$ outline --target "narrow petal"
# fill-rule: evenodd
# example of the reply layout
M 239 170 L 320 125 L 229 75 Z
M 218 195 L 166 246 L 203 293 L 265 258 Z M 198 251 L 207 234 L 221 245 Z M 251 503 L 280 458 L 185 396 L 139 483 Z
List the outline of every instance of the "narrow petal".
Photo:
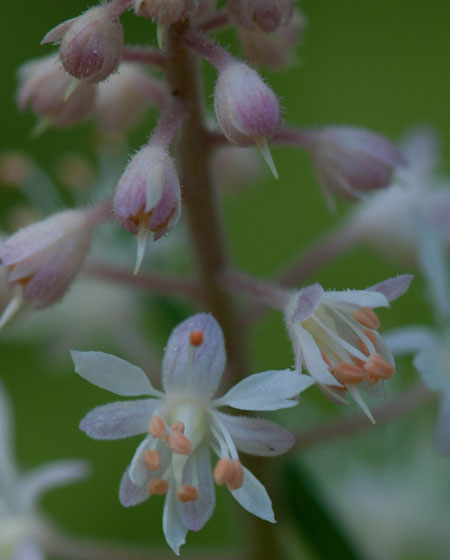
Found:
M 197 486 L 196 479 L 198 479 L 198 499 L 192 502 L 183 503 L 179 502 L 178 507 L 180 516 L 185 527 L 192 531 L 199 531 L 205 524 L 211 516 L 215 506 L 215 493 L 212 475 L 209 447 L 203 443 L 189 459 L 183 471 L 183 484 L 185 484 Z
M 274 410 L 291 407 L 297 404 L 297 400 L 291 400 L 304 390 L 311 386 L 315 381 L 309 376 L 301 375 L 294 371 L 288 370 L 274 370 L 251 375 L 241 381 L 233 387 L 222 397 L 214 402 L 216 406 L 225 405 L 244 410 Z
M 380 292 L 369 290 L 348 290 L 344 291 L 328 291 L 324 293 L 323 301 L 327 303 L 337 303 L 335 304 L 343 303 L 360 306 L 373 308 L 378 307 L 388 307 L 389 305 L 387 298 Z
M 15 545 L 11 560 L 44 560 L 45 556 L 35 539 L 29 536 L 24 536 L 19 539 Z
M 319 306 L 324 292 L 323 287 L 317 283 L 303 289 L 296 298 L 296 302 L 295 309 L 290 319 L 295 322 L 301 322 L 309 318 Z
M 128 474 L 128 470 L 124 472 L 121 480 L 119 490 L 119 499 L 122 506 L 126 507 L 130 507 L 141 503 L 146 500 L 150 497 L 146 490 L 145 486 L 138 487 L 132 482 Z
M 146 467 L 144 457 L 145 453 L 150 447 L 150 437 L 147 436 L 140 444 L 137 448 L 130 464 L 128 471 L 128 475 L 133 483 L 137 486 L 142 486 L 146 483 L 149 472 Z
M 422 326 L 413 326 L 390 330 L 382 334 L 388 346 L 394 355 L 399 355 L 413 353 L 425 348 L 432 343 L 434 336 L 432 329 Z
M 56 461 L 45 464 L 32 470 L 23 477 L 20 485 L 19 494 L 19 498 L 24 507 L 30 507 L 38 501 L 41 495 L 54 488 L 66 485 L 85 477 L 89 474 L 89 469 L 88 465 L 85 461 L 65 460 L 63 461 Z
M 326 385 L 338 386 L 340 385 L 329 370 L 322 357 L 320 350 L 311 334 L 305 329 L 301 327 L 297 327 L 294 333 L 296 341 L 301 348 L 303 361 L 307 370 L 312 377 L 320 383 Z
M 396 299 L 402 295 L 407 291 L 414 276 L 409 274 L 403 274 L 386 280 L 375 285 L 367 289 L 382 293 L 386 297 L 388 301 L 392 301 Z
M 201 313 L 189 318 L 176 327 L 170 337 L 165 351 L 162 370 L 164 390 L 169 391 L 184 391 L 189 390 L 205 396 L 213 396 L 220 382 L 225 365 L 226 358 L 224 340 L 222 330 L 212 315 Z M 190 334 L 195 331 L 202 332 L 203 340 L 201 344 L 194 346 L 190 343 Z
M 179 548 L 185 543 L 186 535 L 188 530 L 184 525 L 178 511 L 175 484 L 171 483 L 169 487 L 164 506 L 163 515 L 163 530 L 167 542 L 177 556 L 179 554 Z
M 353 385 L 347 385 L 347 388 L 355 401 L 359 406 L 364 413 L 373 424 L 376 423 L 374 418 L 369 408 L 362 397 L 357 387 Z
M 443 455 L 446 455 L 450 453 L 450 392 L 448 389 L 444 394 L 439 406 L 439 410 L 436 427 L 435 436 L 436 447 L 438 452 Z
M 139 368 L 122 359 L 112 355 L 101 352 L 85 352 L 71 351 L 71 355 L 75 365 L 75 370 L 81 377 L 103 389 L 107 390 L 122 396 L 129 396 L 148 395 L 160 397 L 162 393 L 153 388 L 146 374 Z
M 247 469 L 243 466 L 244 472 L 244 482 L 241 488 L 238 489 L 231 492 L 233 496 L 244 509 L 264 520 L 275 523 L 275 519 L 273 513 L 271 501 L 266 490 L 260 481 Z
M 420 351 L 414 358 L 413 363 L 419 374 L 421 379 L 427 388 L 433 391 L 446 391 L 449 385 L 449 381 L 448 377 L 445 373 L 439 359 L 439 349 L 437 345 L 431 345 Z
M 117 402 L 98 407 L 89 412 L 80 422 L 80 429 L 93 439 L 105 440 L 120 439 L 140 434 L 146 432 L 149 421 L 159 401 L 155 399 Z
M 238 416 L 231 416 L 227 414 L 216 412 L 222 422 L 230 433 L 234 443 L 237 449 L 244 452 L 252 455 L 265 456 L 274 456 L 282 454 L 292 447 L 295 441 L 295 437 L 291 433 L 274 422 L 262 419 Z

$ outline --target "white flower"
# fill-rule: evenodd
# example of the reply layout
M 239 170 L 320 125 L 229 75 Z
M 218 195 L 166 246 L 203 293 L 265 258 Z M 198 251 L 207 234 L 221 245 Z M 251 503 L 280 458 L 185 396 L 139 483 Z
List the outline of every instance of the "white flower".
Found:
M 226 484 L 234 497 L 246 510 L 268 521 L 274 522 L 271 502 L 263 485 L 240 463 L 238 450 L 255 455 L 270 456 L 284 453 L 293 443 L 293 436 L 275 423 L 265 420 L 225 414 L 216 409 L 222 405 L 244 410 L 274 410 L 293 406 L 297 403 L 296 396 L 312 384 L 313 380 L 289 370 L 264 372 L 247 377 L 232 388 L 222 398 L 212 398 L 219 385 L 226 360 L 222 330 L 211 315 L 197 314 L 181 323 L 173 332 L 166 347 L 162 368 L 163 393 L 154 388 L 142 370 L 119 358 L 99 352 L 71 352 L 77 373 L 92 383 L 122 396 L 149 395 L 150 399 L 116 402 L 94 409 L 81 421 L 80 428 L 94 439 L 116 439 L 146 433 L 121 481 L 120 500 L 124 506 L 136 505 L 154 494 L 166 494 L 163 516 L 163 529 L 167 542 L 177 555 L 188 530 L 199 531 L 211 516 L 215 502 L 214 488 L 210 460 L 210 447 L 219 458 L 214 470 L 216 483 Z
M 20 473 L 17 469 L 12 456 L 12 425 L 9 401 L 3 388 L 0 384 L 0 558 L 23 560 L 41 560 L 44 556 L 45 541 L 49 528 L 48 524 L 38 511 L 36 505 L 42 494 L 53 488 L 69 483 L 87 474 L 87 468 L 85 463 L 81 461 L 54 461 L 33 469 L 25 474 Z
M 336 400 L 342 401 L 338 394 L 347 389 L 368 417 L 374 422 L 372 415 L 357 389 L 360 383 L 366 388 L 392 376 L 394 372 L 394 363 L 391 353 L 378 332 L 380 324 L 373 308 L 389 305 L 389 301 L 402 295 L 408 289 L 412 276 L 404 275 L 386 281 L 365 290 L 331 291 L 325 292 L 320 284 L 311 285 L 292 296 L 285 308 L 285 317 L 287 329 L 293 343 L 297 368 L 300 372 L 304 363 L 307 372 Z

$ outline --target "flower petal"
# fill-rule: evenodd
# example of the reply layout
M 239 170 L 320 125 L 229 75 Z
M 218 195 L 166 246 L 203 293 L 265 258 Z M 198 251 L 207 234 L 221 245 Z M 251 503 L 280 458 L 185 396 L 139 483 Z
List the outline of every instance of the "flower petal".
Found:
M 244 509 L 264 520 L 275 523 L 275 520 L 270 499 L 265 488 L 259 480 L 247 469 L 243 466 L 244 474 L 244 481 L 242 487 L 231 492 L 233 496 Z
M 360 306 L 373 308 L 378 307 L 388 307 L 389 305 L 387 298 L 382 293 L 370 290 L 356 290 L 334 291 L 328 291 L 324 293 L 323 302 L 328 303 L 335 304 L 343 303 Z
M 146 490 L 145 486 L 137 487 L 131 480 L 128 474 L 128 468 L 124 473 L 121 480 L 119 490 L 119 499 L 122 506 L 126 507 L 130 507 L 141 503 L 149 498 L 150 496 Z
M 189 318 L 176 327 L 170 337 L 165 351 L 162 369 L 163 383 L 165 391 L 185 391 L 188 387 L 192 391 L 205 396 L 212 396 L 218 388 L 224 368 L 226 360 L 224 340 L 222 330 L 212 315 L 201 313 Z M 190 345 L 190 332 L 200 331 L 203 335 L 203 341 L 197 346 Z
M 298 402 L 292 399 L 315 382 L 310 376 L 302 375 L 294 371 L 288 369 L 279 371 L 269 371 L 251 375 L 241 381 L 229 390 L 225 395 L 214 402 L 215 406 L 225 405 L 244 410 L 275 410 L 295 406 Z
M 432 391 L 446 391 L 449 387 L 449 379 L 445 374 L 439 359 L 438 358 L 440 354 L 439 349 L 437 345 L 430 345 L 422 350 L 414 357 L 413 364 L 417 370 L 424 385 Z
M 147 470 L 144 457 L 145 457 L 145 453 L 150 447 L 151 441 L 148 435 L 139 445 L 136 450 L 133 457 L 128 470 L 128 475 L 133 483 L 137 486 L 143 486 L 147 481 L 149 471 Z
M 85 352 L 71 351 L 71 355 L 75 365 L 75 370 L 81 377 L 103 389 L 107 390 L 122 396 L 128 396 L 149 395 L 158 397 L 163 396 L 161 392 L 153 388 L 146 374 L 139 368 L 122 359 L 112 355 L 101 352 Z
M 311 334 L 305 329 L 301 327 L 296 327 L 293 333 L 295 337 L 294 341 L 294 345 L 298 344 L 302 353 L 302 359 L 309 374 L 320 383 L 324 385 L 338 386 L 340 385 L 330 372 L 321 355 L 320 350 Z
M 320 304 L 324 291 L 320 284 L 316 283 L 305 288 L 295 297 L 295 308 L 290 319 L 295 322 L 301 322 L 309 318 L 314 312 Z
M 403 274 L 386 280 L 375 285 L 367 289 L 372 290 L 384 294 L 388 301 L 392 301 L 396 299 L 402 295 L 407 291 L 414 276 L 409 274 Z
M 178 512 L 175 483 L 172 482 L 169 487 L 165 501 L 163 513 L 163 530 L 167 542 L 177 556 L 179 554 L 179 548 L 185 543 L 186 535 L 188 530 L 184 525 Z
M 89 468 L 87 462 L 83 461 L 69 460 L 57 461 L 47 463 L 30 471 L 22 478 L 19 489 L 19 500 L 24 507 L 32 507 L 39 499 L 41 495 L 54 488 L 71 483 L 81 478 L 86 477 L 89 473 Z
M 388 346 L 394 355 L 398 355 L 416 352 L 426 347 L 432 343 L 434 335 L 431 328 L 419 326 L 413 326 L 390 330 L 382 334 Z
M 442 455 L 446 455 L 450 453 L 450 392 L 447 390 L 444 394 L 440 402 L 435 434 L 435 439 L 437 451 Z
M 45 556 L 35 539 L 29 536 L 24 536 L 19 538 L 15 545 L 11 560 L 44 560 Z
M 187 462 L 183 472 L 183 484 L 198 486 L 198 499 L 192 502 L 182 503 L 178 502 L 178 510 L 184 526 L 193 531 L 199 531 L 205 524 L 211 516 L 215 506 L 215 493 L 212 475 L 209 447 L 204 443 L 196 451 Z M 196 485 L 196 477 L 199 481 Z
M 79 427 L 83 431 L 91 438 L 101 440 L 108 440 L 125 438 L 146 432 L 150 420 L 159 400 L 153 399 L 147 399 L 143 400 L 114 402 L 103 406 L 96 407 L 85 416 L 81 421 Z
M 237 449 L 244 452 L 252 455 L 265 456 L 274 456 L 279 455 L 291 448 L 295 441 L 295 437 L 291 433 L 274 422 L 262 419 L 238 416 L 231 416 L 227 414 L 216 412 L 216 413 L 229 432 Z

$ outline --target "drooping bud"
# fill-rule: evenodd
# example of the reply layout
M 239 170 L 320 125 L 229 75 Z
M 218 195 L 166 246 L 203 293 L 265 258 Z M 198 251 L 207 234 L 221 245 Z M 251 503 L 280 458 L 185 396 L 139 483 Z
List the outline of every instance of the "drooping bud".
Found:
M 361 128 L 346 126 L 334 126 L 311 132 L 306 133 L 305 147 L 310 153 L 322 188 L 326 194 L 334 193 L 346 199 L 356 199 L 363 193 L 388 186 L 391 181 L 395 167 L 407 164 L 403 154 L 386 138 L 380 135 Z
M 232 59 L 230 62 L 220 69 L 214 93 L 214 102 L 216 117 L 221 130 L 232 143 L 242 146 L 257 145 L 261 150 L 274 175 L 277 175 L 266 144 L 278 131 L 281 125 L 281 119 L 279 102 L 275 94 L 264 82 L 257 72 L 244 63 Z
M 234 24 L 251 30 L 258 29 L 266 33 L 272 33 L 280 27 L 288 24 L 292 16 L 294 5 L 294 0 L 228 0 L 227 8 L 231 19 Z
M 117 69 L 120 60 L 123 43 L 123 29 L 119 19 L 120 14 L 113 3 L 104 3 L 99 6 L 91 8 L 78 17 L 65 21 L 48 32 L 40 43 L 61 42 L 60 51 L 60 59 L 66 71 L 75 78 L 93 83 L 104 80 Z
M 168 97 L 167 90 L 161 81 L 154 78 L 145 73 L 140 65 L 122 62 L 117 73 L 113 74 L 108 80 L 98 85 L 97 94 L 94 110 L 94 117 L 101 132 L 112 134 L 121 134 L 136 123 L 152 102 L 160 108 L 164 106 Z
M 24 110 L 29 106 L 35 114 L 47 123 L 57 127 L 64 127 L 72 125 L 83 119 L 92 111 L 95 97 L 95 86 L 82 82 L 67 99 L 66 94 L 71 84 L 72 79 L 61 67 L 57 57 L 51 55 L 27 62 L 19 70 L 19 86 L 17 99 L 19 110 Z
M 0 246 L 0 262 L 8 272 L 8 281 L 21 289 L 21 293 L 12 304 L 17 304 L 17 300 L 35 302 L 37 308 L 43 308 L 55 302 L 63 296 L 79 269 L 88 251 L 92 232 L 96 225 L 107 218 L 109 212 L 107 206 L 102 205 L 88 209 L 70 210 L 58 213 L 24 228 L 13 235 Z
M 136 15 L 147 18 L 152 19 L 158 23 L 164 25 L 170 25 L 180 20 L 190 12 L 194 12 L 198 9 L 199 0 L 134 0 L 134 10 Z
M 147 239 L 150 232 L 154 232 L 154 240 L 158 239 L 172 228 L 178 221 L 181 211 L 181 195 L 179 182 L 173 159 L 166 150 L 158 146 L 146 145 L 137 152 L 130 161 L 117 186 L 114 201 L 114 208 L 119 224 L 129 232 L 138 236 L 138 252 L 135 273 L 137 273 L 143 258 Z
M 288 25 L 279 28 L 272 33 L 268 34 L 259 30 L 251 30 L 241 27 L 238 30 L 239 35 L 245 57 L 251 64 L 260 64 L 278 70 L 290 64 L 293 56 L 294 49 L 300 40 L 303 29 L 306 23 L 306 19 L 304 15 L 300 10 L 296 9 L 293 16 Z

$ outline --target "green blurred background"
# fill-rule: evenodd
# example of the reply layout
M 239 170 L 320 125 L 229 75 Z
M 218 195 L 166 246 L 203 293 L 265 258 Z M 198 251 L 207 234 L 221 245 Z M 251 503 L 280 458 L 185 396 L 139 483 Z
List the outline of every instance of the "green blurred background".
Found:
M 411 125 L 429 123 L 435 127 L 442 141 L 442 169 L 447 171 L 450 154 L 450 75 L 448 68 L 450 1 L 380 0 L 376 2 L 303 0 L 300 5 L 309 21 L 297 54 L 297 64 L 281 74 L 262 71 L 281 98 L 286 122 L 303 126 L 331 123 L 347 123 L 375 129 L 397 140 Z M 68 457 L 90 459 L 94 473 L 88 481 L 47 495 L 43 507 L 64 528 L 85 537 L 113 538 L 131 543 L 164 546 L 160 527 L 161 499 L 126 511 L 117 502 L 118 483 L 136 445 L 135 439 L 118 442 L 93 442 L 77 430 L 78 420 L 91 408 L 115 398 L 77 378 L 62 345 L 74 342 L 59 337 L 62 328 L 72 329 L 77 317 L 72 315 L 68 301 L 58 304 L 58 320 L 52 323 L 46 312 L 42 330 L 38 317 L 28 331 L 20 324 L 1 335 L 2 378 L 12 397 L 15 413 L 17 457 L 22 467 L 31 467 L 47 460 Z M 450 525 L 448 459 L 436 459 L 431 442 L 435 408 L 431 405 L 405 419 L 303 455 L 302 460 L 312 473 L 327 505 L 364 558 L 429 559 L 449 558 L 450 532 L 436 530 Z M 281 177 L 278 183 L 268 176 L 253 188 L 228 196 L 224 202 L 226 224 L 235 263 L 255 275 L 269 276 L 344 217 L 347 207 L 341 204 L 336 215 L 330 215 L 319 192 L 307 157 L 290 148 L 272 150 Z M 2 86 L 0 91 L 2 131 L 0 150 L 15 149 L 25 150 L 52 177 L 59 159 L 69 151 L 85 155 L 93 162 L 94 133 L 90 123 L 67 130 L 50 130 L 37 140 L 29 136 L 35 120 L 30 114 L 19 115 L 14 104 L 16 68 L 26 60 L 46 53 L 50 49 L 38 46 L 47 29 L 87 8 L 81 1 L 2 2 L 1 17 Z M 358 249 L 325 268 L 311 280 L 319 279 L 326 287 L 341 288 L 365 287 L 406 269 L 403 264 L 385 261 L 365 249 Z M 219 491 L 219 504 L 212 519 L 199 535 L 190 534 L 184 552 L 191 553 L 211 545 L 232 550 L 245 538 L 246 515 L 231 516 L 237 509 L 225 492 Z M 251 372 L 291 365 L 291 351 L 279 316 L 274 314 L 257 324 L 251 343 Z M 154 336 L 162 348 L 171 327 L 190 310 L 163 299 L 139 295 L 138 327 L 143 336 Z M 395 305 L 392 313 L 382 312 L 383 327 L 431 320 L 423 295 L 423 283 L 419 277 L 410 292 Z M 297 430 L 346 413 L 325 402 L 313 391 L 294 412 L 279 414 L 278 420 Z M 274 500 L 287 558 L 321 558 L 298 533 L 281 500 Z M 123 18 L 126 41 L 155 43 L 154 28 L 127 13 Z M 5 186 L 0 193 L 2 228 L 7 229 L 9 211 L 21 202 L 21 194 Z M 119 353 L 110 337 L 99 329 L 79 349 L 96 349 Z M 133 149 L 143 143 L 156 116 L 152 114 L 131 134 L 130 145 Z M 400 377 L 387 390 L 388 395 L 410 385 L 416 376 L 406 362 Z M 86 286 L 79 290 L 77 305 L 88 310 L 95 296 Z M 105 324 L 109 319 L 109 300 L 113 306 L 124 293 L 118 292 L 105 299 Z M 229 32 L 218 35 L 238 53 L 236 37 Z M 206 92 L 210 93 L 214 74 L 207 68 Z M 54 347 L 60 343 L 61 355 L 55 356 Z

